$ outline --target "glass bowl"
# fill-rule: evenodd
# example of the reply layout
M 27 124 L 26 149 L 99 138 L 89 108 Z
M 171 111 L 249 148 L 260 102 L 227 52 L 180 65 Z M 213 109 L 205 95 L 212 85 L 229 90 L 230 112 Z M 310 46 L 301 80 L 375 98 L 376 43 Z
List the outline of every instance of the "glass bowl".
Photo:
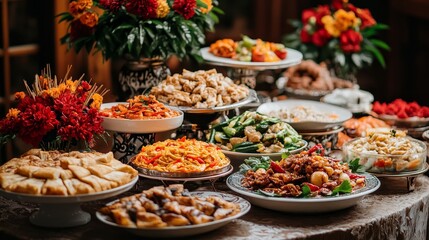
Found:
M 410 172 L 419 170 L 424 167 L 424 163 L 426 162 L 427 148 L 425 143 L 416 139 L 408 138 L 412 144 L 412 149 L 421 148 L 422 150 L 421 152 L 413 151 L 408 150 L 405 154 L 401 155 L 383 154 L 378 154 L 375 150 L 364 152 L 360 151 L 356 151 L 353 147 L 358 141 L 362 141 L 367 138 L 363 137 L 361 138 L 357 138 L 348 142 L 344 144 L 343 149 L 344 157 L 344 161 L 349 162 L 359 157 L 359 164 L 362 165 L 367 172 L 380 173 L 395 173 Z

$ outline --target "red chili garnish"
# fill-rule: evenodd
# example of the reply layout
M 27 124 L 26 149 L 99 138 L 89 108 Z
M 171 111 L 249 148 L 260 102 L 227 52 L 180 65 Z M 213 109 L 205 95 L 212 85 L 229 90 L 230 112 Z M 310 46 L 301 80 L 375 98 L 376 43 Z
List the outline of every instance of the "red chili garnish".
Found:
M 149 159 L 147 159 L 145 160 L 146 164 L 148 164 L 152 163 L 158 159 L 163 155 L 161 154 L 159 154 Z
M 181 137 L 180 139 L 176 140 L 180 142 L 185 142 L 186 138 L 186 136 Z
M 320 156 L 324 156 L 324 153 L 325 151 L 322 145 L 320 143 L 316 145 L 315 145 L 311 148 L 310 149 L 308 152 L 308 154 L 310 157 L 312 153 L 315 152 L 319 154 Z
M 352 173 L 347 173 L 350 179 L 365 178 L 365 176 L 360 175 Z
M 280 165 L 279 166 L 276 162 L 272 161 L 270 163 L 270 168 L 276 173 L 285 173 L 285 171 Z
M 308 186 L 312 192 L 317 191 L 321 188 L 317 187 L 319 186 L 306 182 L 304 183 L 302 183 Z
M 205 163 L 205 161 L 201 158 L 196 156 L 188 155 L 186 157 L 193 159 L 197 161 L 201 164 Z

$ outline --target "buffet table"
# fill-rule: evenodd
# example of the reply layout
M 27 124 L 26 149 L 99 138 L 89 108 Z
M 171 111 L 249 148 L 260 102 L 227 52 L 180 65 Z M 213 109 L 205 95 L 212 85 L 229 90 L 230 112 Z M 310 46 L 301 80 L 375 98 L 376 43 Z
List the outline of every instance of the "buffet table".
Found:
M 204 235 L 192 237 L 196 239 L 329 239 L 428 239 L 429 193 L 429 177 L 421 176 L 416 179 L 415 191 L 407 193 L 406 182 L 405 178 L 393 179 L 382 179 L 382 187 L 376 192 L 366 197 L 356 206 L 348 209 L 326 214 L 303 215 L 282 213 L 268 210 L 254 206 L 247 215 L 219 229 Z M 104 204 L 113 199 L 109 199 L 85 204 L 81 207 L 92 214 L 92 221 L 84 226 L 61 229 L 52 229 L 36 227 L 29 222 L 29 215 L 37 209 L 36 205 L 17 202 L 0 197 L 0 239 L 137 239 L 137 237 L 121 230 L 103 224 L 95 218 L 94 212 Z M 162 183 L 154 180 L 140 180 L 139 185 L 125 195 L 137 192 L 142 188 L 148 188 Z M 232 192 L 222 183 L 217 183 L 216 187 L 218 191 Z M 198 185 L 198 190 L 210 189 L 209 184 Z

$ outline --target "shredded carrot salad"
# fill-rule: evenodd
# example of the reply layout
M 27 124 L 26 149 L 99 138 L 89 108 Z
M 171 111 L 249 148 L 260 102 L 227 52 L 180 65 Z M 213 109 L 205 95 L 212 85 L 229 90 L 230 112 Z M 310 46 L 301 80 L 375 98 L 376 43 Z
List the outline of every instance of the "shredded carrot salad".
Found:
M 119 104 L 110 108 L 101 110 L 101 115 L 107 117 L 125 119 L 132 119 L 136 120 L 149 119 L 155 119 L 170 118 L 181 115 L 180 113 L 167 107 L 163 104 L 156 100 L 155 96 L 152 95 L 148 96 L 140 95 L 136 96 L 132 99 L 127 100 L 128 104 Z
M 139 167 L 165 172 L 176 172 L 185 173 L 200 172 L 219 169 L 226 166 L 230 163 L 229 159 L 221 152 L 220 148 L 212 144 L 192 139 L 187 139 L 185 137 L 175 140 L 170 139 L 142 147 L 141 151 L 133 161 L 133 164 Z

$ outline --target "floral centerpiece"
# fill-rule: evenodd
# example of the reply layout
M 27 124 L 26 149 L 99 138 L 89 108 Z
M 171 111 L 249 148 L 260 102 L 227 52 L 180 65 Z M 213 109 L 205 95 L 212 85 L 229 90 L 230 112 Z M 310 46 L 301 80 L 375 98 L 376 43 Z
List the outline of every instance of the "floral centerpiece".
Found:
M 63 150 L 69 150 L 81 143 L 84 143 L 86 148 L 92 147 L 94 143 L 94 136 L 101 135 L 104 131 L 101 125 L 102 121 L 99 110 L 103 100 L 103 96 L 108 90 L 102 90 L 102 86 L 92 85 L 86 81 L 82 80 L 82 78 L 75 80 L 66 76 L 61 81 L 51 77 L 50 71 L 43 71 L 41 75 L 36 75 L 34 84 L 31 87 L 25 82 L 27 93 L 19 92 L 15 93 L 16 108 L 11 108 L 4 119 L 0 120 L 0 143 L 4 143 L 11 140 L 17 136 L 27 143 L 46 150 L 56 149 Z
M 59 15 L 61 22 L 66 20 L 69 24 L 69 32 L 61 39 L 62 43 L 66 43 L 78 52 L 85 47 L 89 53 L 93 48 L 102 52 L 105 59 L 117 56 L 129 55 L 136 59 L 142 57 L 151 58 L 158 57 L 165 59 L 174 54 L 181 58 L 190 56 L 197 60 L 202 61 L 199 51 L 201 46 L 205 41 L 205 31 L 213 31 L 214 24 L 218 22 L 217 13 L 223 13 L 220 9 L 216 8 L 217 1 L 207 0 L 101 0 L 97 1 L 87 0 L 74 0 L 69 3 L 69 11 Z M 97 12 L 96 7 L 104 11 L 100 16 Z
M 306 59 L 311 59 L 317 62 L 326 61 L 334 70 L 335 74 L 339 77 L 346 78 L 353 77 L 359 69 L 372 64 L 374 56 L 382 66 L 385 67 L 385 61 L 380 49 L 389 50 L 389 46 L 384 42 L 375 37 L 379 30 L 388 29 L 387 25 L 377 23 L 368 9 L 361 9 L 348 2 L 348 0 L 333 0 L 330 5 L 321 5 L 315 8 L 305 9 L 302 13 L 302 17 L 301 21 L 297 20 L 290 22 L 297 30 L 293 33 L 286 36 L 284 40 L 285 45 L 301 51 Z

